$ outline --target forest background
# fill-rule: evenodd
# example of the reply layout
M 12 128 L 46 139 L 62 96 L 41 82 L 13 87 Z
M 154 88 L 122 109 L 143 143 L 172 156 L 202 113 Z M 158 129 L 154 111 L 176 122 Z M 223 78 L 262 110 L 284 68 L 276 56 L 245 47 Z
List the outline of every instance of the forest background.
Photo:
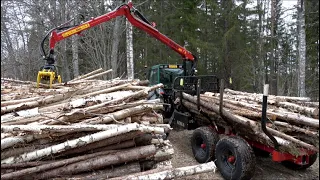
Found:
M 237 90 L 262 93 L 264 83 L 270 83 L 270 94 L 292 96 L 307 96 L 319 102 L 319 0 L 133 0 L 134 6 L 150 21 L 156 23 L 156 27 L 159 31 L 187 49 L 198 58 L 198 74 L 204 75 L 213 74 L 227 81 L 230 88 Z M 40 43 L 47 32 L 79 14 L 84 15 L 84 21 L 88 21 L 92 17 L 97 17 L 113 10 L 126 1 L 122 0 L 6 0 L 1 0 L 1 77 L 14 78 L 22 80 L 36 81 L 36 77 L 40 67 L 46 63 L 41 56 L 39 48 Z M 106 70 L 113 69 L 113 73 L 103 78 L 108 79 L 118 77 L 127 78 L 126 30 L 127 26 L 125 17 L 119 17 L 112 20 L 82 32 L 83 36 L 73 36 L 58 43 L 55 48 L 57 64 L 64 82 L 82 74 L 101 68 Z M 182 63 L 181 56 L 145 32 L 133 27 L 133 53 L 135 78 L 144 79 L 145 67 L 163 63 L 177 64 Z M 289 2 L 295 4 L 291 9 L 282 5 Z M 76 18 L 74 23 L 80 23 L 82 19 Z

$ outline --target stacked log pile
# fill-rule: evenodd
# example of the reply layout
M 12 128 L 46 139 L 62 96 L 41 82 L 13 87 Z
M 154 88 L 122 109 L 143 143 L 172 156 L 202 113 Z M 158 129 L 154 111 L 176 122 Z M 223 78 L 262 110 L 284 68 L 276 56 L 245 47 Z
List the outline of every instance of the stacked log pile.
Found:
M 249 140 L 259 142 L 269 146 L 274 147 L 274 144 L 268 136 L 263 131 L 261 127 L 262 105 L 263 94 L 259 94 L 236 91 L 229 89 L 225 89 L 222 97 L 221 98 L 219 93 L 213 93 L 207 92 L 200 95 L 200 107 L 197 106 L 197 97 L 184 93 L 182 94 L 183 98 L 181 102 L 187 108 L 196 115 L 195 119 L 202 123 L 212 125 L 218 127 L 232 127 L 235 133 Z M 280 145 L 280 150 L 286 152 L 297 155 L 300 151 L 299 149 L 302 148 L 318 152 L 319 150 L 319 102 L 311 102 L 309 98 L 296 97 L 278 96 L 274 96 L 270 95 L 268 98 L 267 119 L 267 125 L 266 129 L 274 136 Z M 220 98 L 224 99 L 220 109 Z M 176 103 L 180 102 L 177 98 Z
M 36 88 L 35 82 L 30 82 L 5 79 L 1 78 L 1 179 L 40 179 L 63 178 L 98 179 L 103 179 L 117 177 L 121 179 L 133 179 L 141 176 L 148 177 L 178 177 L 211 171 L 216 167 L 211 163 L 189 168 L 185 170 L 173 169 L 170 160 L 173 154 L 173 148 L 166 136 L 171 129 L 169 125 L 163 123 L 163 119 L 159 111 L 164 107 L 158 100 L 148 101 L 147 97 L 149 92 L 162 86 L 162 83 L 148 88 L 146 81 L 132 80 L 132 81 L 117 79 L 107 80 L 93 80 L 97 77 L 111 71 L 97 70 L 63 84 L 54 84 L 53 89 L 43 88 Z M 47 84 L 39 84 L 43 87 L 47 87 Z

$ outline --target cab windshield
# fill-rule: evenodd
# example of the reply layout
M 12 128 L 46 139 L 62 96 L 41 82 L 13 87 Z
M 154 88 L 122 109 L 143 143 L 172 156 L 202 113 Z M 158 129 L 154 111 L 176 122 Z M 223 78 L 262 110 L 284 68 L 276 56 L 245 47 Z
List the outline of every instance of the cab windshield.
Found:
M 183 76 L 183 71 L 184 73 L 183 69 L 176 68 L 172 69 L 174 68 L 162 68 L 159 70 L 160 76 L 160 82 L 164 84 L 164 88 L 171 88 L 173 81 L 175 78 L 175 77 L 179 76 Z

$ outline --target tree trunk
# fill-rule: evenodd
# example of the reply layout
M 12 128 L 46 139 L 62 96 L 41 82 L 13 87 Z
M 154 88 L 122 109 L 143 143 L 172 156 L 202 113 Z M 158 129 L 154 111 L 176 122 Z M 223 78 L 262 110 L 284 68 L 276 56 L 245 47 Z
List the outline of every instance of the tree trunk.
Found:
M 276 22 L 276 0 L 271 0 L 271 35 L 270 39 L 271 47 L 270 57 L 269 63 L 270 61 L 270 79 L 269 77 L 270 83 L 269 81 L 270 87 L 270 94 L 275 95 L 277 95 L 277 88 L 278 90 L 277 83 L 276 67 L 275 52 L 275 42 L 274 38 Z M 266 82 L 267 84 L 269 83 L 267 82 Z
M 126 20 L 127 31 L 126 29 L 126 34 L 127 40 L 126 38 L 127 48 L 127 75 L 128 79 L 134 79 L 134 70 L 133 53 L 133 34 L 132 25 L 127 21 Z M 132 0 L 128 0 L 128 4 L 130 2 L 132 2 Z
M 306 55 L 306 42 L 305 23 L 305 5 L 304 0 L 298 0 L 298 21 L 297 25 L 299 26 L 298 29 L 298 47 L 299 55 L 298 59 L 299 63 L 299 67 L 298 88 L 299 92 L 298 93 L 300 97 L 304 97 L 306 96 L 305 81 L 305 77 Z
M 68 62 L 67 53 L 67 40 L 64 40 L 60 43 L 62 43 L 62 55 L 61 64 L 63 65 L 62 70 L 62 80 L 66 82 L 70 80 L 71 79 L 70 74 L 70 70 Z M 63 22 L 66 22 L 68 19 L 66 12 L 67 11 L 66 8 L 68 2 L 63 0 L 62 0 L 58 3 L 61 5 L 61 13 L 62 17 L 61 17 Z
M 111 59 L 111 68 L 113 69 L 112 78 L 114 78 L 118 76 L 118 66 L 119 62 L 118 57 L 119 44 L 120 40 L 120 36 L 121 36 L 120 32 L 123 32 L 120 29 L 121 17 L 119 17 L 115 19 L 113 31 L 112 40 L 113 40 L 112 42 Z M 121 1 L 117 1 L 115 2 L 116 6 L 119 6 L 121 3 Z
M 79 75 L 79 59 L 78 44 L 78 37 L 79 36 L 75 35 L 73 36 L 72 37 L 72 54 L 73 70 L 73 77 L 78 77 Z

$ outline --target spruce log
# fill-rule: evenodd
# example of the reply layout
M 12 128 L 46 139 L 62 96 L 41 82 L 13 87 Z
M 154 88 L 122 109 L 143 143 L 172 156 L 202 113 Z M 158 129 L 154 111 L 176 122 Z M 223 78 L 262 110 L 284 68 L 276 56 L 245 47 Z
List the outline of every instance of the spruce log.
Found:
M 67 150 L 64 152 L 59 153 L 56 155 L 57 157 L 70 155 L 73 154 L 77 154 L 90 152 L 92 150 L 118 143 L 132 139 L 142 133 L 139 131 L 132 131 L 130 132 L 111 137 L 104 140 L 99 141 L 95 142 L 85 145 L 81 148 L 75 148 Z
M 315 137 L 319 138 L 319 133 L 313 131 L 308 129 L 309 128 L 302 128 L 297 126 L 291 125 L 287 123 L 284 122 L 274 121 L 273 124 L 278 125 L 284 127 L 289 131 L 293 132 L 294 131 L 303 133 L 309 135 L 307 136 Z
M 269 95 L 270 100 L 283 101 L 294 102 L 298 101 L 303 102 L 307 102 L 311 100 L 309 97 L 295 97 L 283 96 L 279 96 Z M 237 91 L 229 89 L 225 89 L 224 91 L 228 93 L 230 93 L 236 95 L 238 94 L 248 96 L 256 96 L 261 97 L 264 95 L 262 94 L 251 93 L 245 92 Z
M 308 107 L 299 105 L 293 103 L 287 102 L 278 102 L 277 104 L 281 107 L 291 110 L 294 112 L 302 113 L 302 114 L 314 116 L 319 116 L 319 109 L 317 108 Z
M 229 112 L 224 109 L 222 109 L 222 115 L 224 120 L 229 121 L 229 123 L 233 124 L 232 128 L 233 126 L 236 130 L 242 127 L 247 127 L 247 132 L 245 133 L 253 135 L 255 134 L 260 136 L 261 138 L 261 131 L 258 125 L 257 126 L 257 122 L 253 121 L 241 116 L 235 115 Z M 283 133 L 267 127 L 267 129 L 271 131 L 271 133 L 275 134 L 275 135 L 287 140 L 288 140 L 308 149 L 313 150 L 317 152 L 319 151 L 317 148 L 312 145 L 305 143 L 304 142 L 292 137 L 289 137 Z M 211 104 L 201 101 L 200 102 L 201 106 L 205 106 L 205 107 L 214 111 L 219 114 L 219 111 L 217 111 L 218 108 Z M 183 98 L 184 98 L 194 103 L 197 103 L 196 98 L 188 94 L 184 93 L 183 94 Z
M 108 155 L 102 156 L 95 158 L 87 159 L 87 160 L 75 163 L 62 167 L 51 170 L 44 173 L 38 174 L 36 177 L 40 179 L 46 179 L 63 175 L 68 175 L 75 174 L 92 170 L 94 170 L 109 166 L 137 160 L 141 159 L 154 155 L 156 152 L 156 147 L 153 145 L 149 145 L 147 146 L 143 146 L 120 151 Z
M 85 78 L 90 76 L 101 72 L 103 71 L 105 71 L 101 68 L 98 69 L 83 75 L 77 77 L 67 82 L 71 82 Z
M 114 70 L 110 69 L 109 70 L 96 74 L 80 79 L 83 80 L 88 80 L 93 79 L 97 77 L 102 76 L 109 73 L 113 71 Z
M 125 109 L 112 113 L 107 114 L 102 116 L 84 120 L 85 121 L 80 122 L 81 124 L 85 123 L 94 124 L 101 124 L 105 123 L 116 122 L 120 120 L 124 119 L 127 117 L 135 115 L 143 112 L 147 112 L 153 110 L 159 110 L 163 108 L 163 106 L 161 105 L 155 105 L 145 104 L 147 105 L 142 105 Z
M 83 180 L 103 179 L 106 179 L 120 176 L 127 175 L 134 173 L 140 172 L 140 164 L 137 162 L 131 162 L 131 163 L 119 165 L 114 167 L 103 170 L 98 170 L 100 171 L 93 173 L 95 174 L 90 173 L 89 175 L 83 176 L 72 176 L 75 178 L 79 178 Z
M 136 130 L 146 132 L 164 133 L 164 132 L 163 128 L 159 128 L 149 127 L 143 125 L 139 125 L 135 123 L 132 124 L 124 125 L 116 129 L 113 129 L 96 133 L 92 134 L 76 139 L 71 140 L 66 142 L 55 145 L 42 149 L 20 155 L 17 157 L 12 157 L 2 160 L 1 163 L 2 164 L 21 162 L 24 162 L 40 158 L 46 156 L 55 154 L 66 150 L 72 148 L 80 147 L 90 143 L 98 141 L 114 136 Z
M 100 94 L 104 94 L 112 92 L 119 91 L 130 85 L 129 83 L 125 83 L 127 84 L 123 84 L 118 86 L 111 87 L 106 89 L 98 90 L 100 91 L 95 91 L 90 93 L 84 94 L 78 97 L 85 97 L 94 96 Z
M 198 165 L 175 168 L 168 170 L 158 170 L 161 172 L 155 172 L 151 171 L 151 173 L 147 171 L 131 175 L 114 178 L 110 179 L 111 180 L 121 180 L 148 179 L 156 179 L 160 180 L 165 179 L 171 179 L 188 176 L 203 173 L 211 172 L 215 172 L 216 168 L 215 164 L 212 160 L 211 162 L 205 163 Z
M 8 164 L 1 164 L 1 169 L 12 169 L 27 168 L 38 166 L 51 163 L 55 162 L 57 161 L 38 161 L 34 162 L 24 162 L 20 163 Z
M 307 117 L 302 115 L 288 112 L 284 113 L 273 112 L 269 109 L 268 108 L 267 113 L 268 117 L 272 117 L 273 120 L 277 119 L 289 122 L 289 123 L 299 125 L 304 125 L 317 128 L 318 130 L 319 128 L 319 120 L 312 118 Z M 262 108 L 259 106 L 246 103 L 242 102 L 234 101 L 226 99 L 224 99 L 224 104 L 229 103 L 247 108 L 249 108 L 260 112 Z M 218 98 L 214 97 L 212 98 L 216 98 L 216 99 Z
M 14 172 L 1 175 L 1 179 L 15 179 L 19 177 L 23 177 L 32 175 L 32 174 L 40 172 L 50 170 L 48 169 L 53 169 L 73 163 L 85 160 L 99 156 L 106 155 L 114 152 L 116 151 L 109 151 L 105 152 L 101 152 L 79 156 L 72 158 L 56 161 L 51 163 L 45 164 L 38 166 L 21 170 L 16 171 Z

